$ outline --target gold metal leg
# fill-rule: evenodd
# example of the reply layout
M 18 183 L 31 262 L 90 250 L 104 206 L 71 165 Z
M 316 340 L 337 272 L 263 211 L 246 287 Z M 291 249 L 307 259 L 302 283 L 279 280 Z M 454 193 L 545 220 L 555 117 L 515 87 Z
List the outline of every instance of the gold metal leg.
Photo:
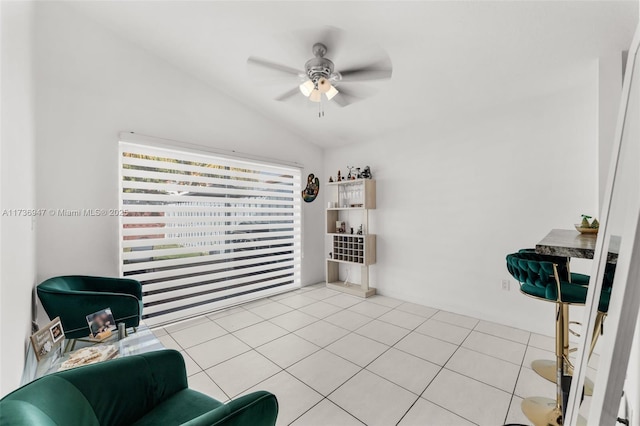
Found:
M 606 315 L 606 313 L 601 313 L 603 312 L 598 311 L 596 318 L 596 321 L 594 327 L 590 349 L 589 356 L 589 360 L 594 350 L 601 331 L 603 322 Z
M 565 360 L 568 355 L 568 305 L 561 303 L 557 303 L 556 328 L 556 359 L 557 363 L 556 376 L 556 404 L 557 408 L 562 409 L 562 391 L 561 382 L 566 370 Z
M 568 357 L 569 352 L 568 341 L 568 305 L 563 303 L 556 303 L 556 347 L 555 351 L 556 355 L 556 366 L 555 370 L 556 384 L 556 396 L 555 400 L 541 397 L 530 397 L 523 400 L 521 407 L 523 412 L 532 423 L 536 426 L 554 426 L 563 424 L 562 393 L 562 378 L 566 373 L 567 369 L 567 365 L 565 361 Z M 586 424 L 585 418 L 580 418 L 578 424 Z

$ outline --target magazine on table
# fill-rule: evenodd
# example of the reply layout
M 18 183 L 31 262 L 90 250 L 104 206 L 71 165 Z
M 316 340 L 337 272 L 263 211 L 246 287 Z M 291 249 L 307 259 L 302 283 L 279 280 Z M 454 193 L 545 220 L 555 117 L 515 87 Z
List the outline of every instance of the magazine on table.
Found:
M 66 370 L 77 367 L 96 363 L 111 359 L 118 355 L 118 350 L 116 346 L 112 345 L 96 345 L 79 349 L 69 354 L 69 358 L 61 364 L 58 371 Z

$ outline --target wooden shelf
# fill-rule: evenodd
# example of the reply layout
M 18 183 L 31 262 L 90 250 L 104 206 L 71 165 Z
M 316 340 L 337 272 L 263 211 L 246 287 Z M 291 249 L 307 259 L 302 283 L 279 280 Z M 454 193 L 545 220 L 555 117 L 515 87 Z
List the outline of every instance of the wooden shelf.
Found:
M 350 261 L 333 259 L 330 258 L 326 261 L 339 263 L 353 265 L 358 265 L 362 266 L 364 264 L 362 263 L 354 262 Z
M 376 294 L 376 288 L 371 288 L 363 289 L 361 285 L 357 284 L 350 283 L 347 285 L 340 281 L 336 281 L 334 282 L 327 282 L 327 288 L 339 291 L 356 296 L 360 297 L 365 298 L 372 296 Z
M 330 238 L 330 250 L 332 258 L 326 260 L 326 277 L 327 287 L 353 295 L 365 298 L 375 294 L 375 289 L 369 287 L 369 265 L 376 263 L 376 234 L 366 234 L 368 230 L 368 211 L 376 208 L 376 182 L 371 179 L 357 179 L 327 183 L 327 189 L 328 199 L 333 206 L 361 204 L 357 207 L 329 207 L 326 211 L 326 233 Z M 360 283 L 349 283 L 345 285 L 340 279 L 340 274 L 345 272 L 345 268 L 360 266 Z M 344 226 L 349 230 L 357 231 L 361 225 L 365 234 L 349 233 L 338 233 L 335 231 Z
M 370 179 L 354 179 L 348 180 L 344 180 L 339 182 L 327 182 L 326 185 L 330 186 L 349 185 L 358 184 L 363 182 L 372 181 L 374 180 Z
M 328 183 L 329 188 L 327 188 L 328 199 L 335 203 L 335 207 L 328 208 L 328 210 L 333 210 L 337 211 L 344 210 L 363 210 L 376 208 L 376 181 L 371 179 L 359 179 L 347 181 Z M 353 204 L 363 204 L 359 207 L 341 207 L 344 205 L 351 205 Z

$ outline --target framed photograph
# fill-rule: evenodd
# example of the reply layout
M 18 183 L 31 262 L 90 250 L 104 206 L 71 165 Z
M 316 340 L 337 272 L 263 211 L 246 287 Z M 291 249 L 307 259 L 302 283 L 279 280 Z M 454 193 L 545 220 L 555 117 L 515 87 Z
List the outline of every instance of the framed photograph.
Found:
M 61 323 L 62 322 L 58 321 L 51 326 L 49 328 L 53 342 L 56 343 L 62 339 L 63 337 L 64 339 L 64 334 Z
M 86 316 L 86 318 L 90 331 L 90 338 L 97 339 L 104 337 L 110 336 L 117 327 L 112 312 L 110 308 L 106 308 L 102 310 Z
M 64 331 L 61 324 L 60 318 L 56 317 L 53 321 L 43 327 L 37 332 L 30 336 L 30 340 L 37 360 L 39 361 L 48 355 L 55 352 L 61 345 L 64 338 Z

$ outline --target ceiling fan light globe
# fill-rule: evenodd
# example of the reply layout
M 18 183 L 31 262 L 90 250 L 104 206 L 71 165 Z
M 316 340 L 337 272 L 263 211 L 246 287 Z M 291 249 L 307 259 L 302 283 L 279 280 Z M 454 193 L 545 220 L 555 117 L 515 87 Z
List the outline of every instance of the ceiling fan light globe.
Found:
M 327 93 L 332 87 L 331 82 L 330 84 L 329 80 L 324 77 L 322 77 L 317 81 L 318 90 L 323 93 Z
M 299 88 L 301 92 L 305 97 L 309 97 L 315 88 L 314 83 L 310 80 L 308 80 L 300 84 Z
M 325 94 L 328 100 L 331 100 L 334 96 L 338 94 L 340 92 L 333 86 L 331 86 L 331 87 Z
M 321 97 L 322 93 L 318 90 L 316 89 L 312 91 L 309 97 L 309 100 L 316 103 L 321 102 Z

